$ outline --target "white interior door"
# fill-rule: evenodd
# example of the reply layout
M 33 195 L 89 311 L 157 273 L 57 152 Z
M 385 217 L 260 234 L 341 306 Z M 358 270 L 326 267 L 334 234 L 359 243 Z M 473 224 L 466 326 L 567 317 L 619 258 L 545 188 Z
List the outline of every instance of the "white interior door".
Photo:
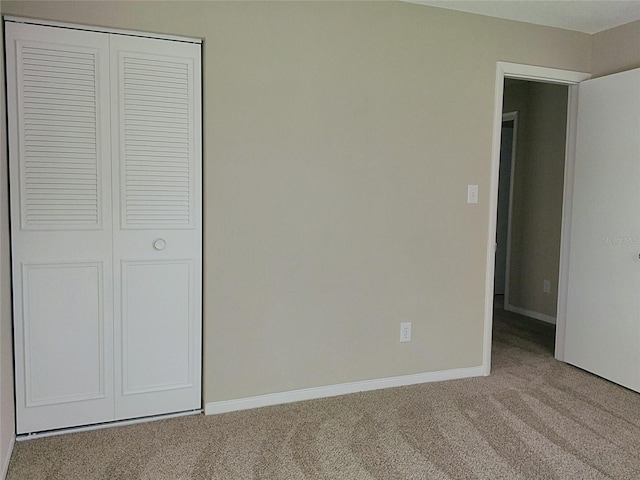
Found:
M 6 26 L 14 308 L 18 434 L 196 409 L 201 407 L 201 298 L 202 278 L 201 81 L 199 44 L 9 22 Z
M 6 36 L 10 162 L 12 243 L 17 429 L 20 433 L 107 421 L 113 417 L 113 365 L 111 180 L 109 126 L 109 78 L 102 74 L 109 69 L 109 41 L 107 35 L 39 26 L 6 23 Z
M 633 70 L 580 83 L 573 206 L 569 263 L 565 352 L 565 361 L 634 390 L 640 391 L 640 305 L 638 293 L 640 282 L 640 148 L 640 70 Z
M 202 247 L 201 150 L 200 45 L 143 38 L 135 38 L 113 35 L 111 40 L 113 168 L 114 184 L 114 250 L 116 325 L 116 418 L 127 418 L 201 408 L 201 279 Z

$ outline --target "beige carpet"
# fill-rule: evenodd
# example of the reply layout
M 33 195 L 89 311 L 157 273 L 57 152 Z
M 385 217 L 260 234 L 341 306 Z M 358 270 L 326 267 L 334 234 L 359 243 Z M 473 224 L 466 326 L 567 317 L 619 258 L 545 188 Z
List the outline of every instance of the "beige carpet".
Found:
M 640 479 L 640 395 L 553 360 L 553 329 L 543 324 L 499 311 L 495 322 L 493 372 L 490 377 L 398 388 L 216 416 L 195 416 L 21 442 L 16 445 L 9 469 L 8 480 L 99 479 L 327 479 L 636 479 Z

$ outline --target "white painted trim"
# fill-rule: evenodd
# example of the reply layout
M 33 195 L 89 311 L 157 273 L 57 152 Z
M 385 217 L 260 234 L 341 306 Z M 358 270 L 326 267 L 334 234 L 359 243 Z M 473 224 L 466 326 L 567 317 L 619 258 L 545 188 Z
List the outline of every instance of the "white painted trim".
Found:
M 519 79 L 537 82 L 568 85 L 574 85 L 592 77 L 590 73 L 572 71 L 538 66 L 504 62 L 497 62 L 498 71 L 502 76 L 502 81 L 505 78 Z M 502 109 L 502 102 L 499 107 Z
M 168 40 L 187 43 L 202 44 L 202 39 L 164 34 L 160 34 L 107 28 L 52 21 L 19 17 L 11 16 L 5 16 L 3 21 L 8 22 L 46 26 L 70 29 L 96 32 L 130 36 Z
M 11 458 L 16 439 L 16 435 L 13 435 L 5 459 L 4 465 L 2 466 L 2 470 L 0 470 L 0 479 L 5 480 L 8 472 L 9 465 Z
M 483 336 L 483 375 L 489 375 L 491 368 L 491 353 L 492 331 L 495 264 L 495 247 L 497 216 L 497 202 L 499 183 L 500 150 L 502 118 L 504 71 L 502 64 L 498 61 L 496 73 L 494 113 L 494 125 L 492 139 L 492 160 L 490 172 L 489 201 L 489 221 L 486 257 L 484 329 Z
M 504 80 L 506 78 L 512 78 L 549 83 L 568 85 L 576 85 L 592 76 L 587 73 L 520 64 L 505 62 L 497 62 L 496 71 L 492 157 L 489 200 L 489 222 L 487 245 L 485 285 L 485 305 L 483 363 L 482 367 L 484 375 L 489 375 L 491 368 L 491 351 L 493 312 L 493 293 L 497 202 L 500 150 Z M 566 201 L 568 192 L 564 191 L 565 200 L 563 204 L 563 229 L 561 235 L 561 250 L 563 245 L 569 246 L 563 237 L 568 233 L 564 228 L 571 217 L 571 203 Z M 565 186 L 568 169 L 572 171 L 573 159 L 569 155 L 573 155 L 574 149 L 565 153 Z M 567 122 L 567 136 L 571 135 L 575 125 L 575 117 L 569 110 Z M 557 315 L 556 346 L 559 342 L 558 332 L 564 329 L 564 316 Z M 561 279 L 566 278 L 565 263 L 561 257 L 560 274 Z M 566 288 L 561 288 L 559 282 L 559 298 L 561 293 L 566 296 Z
M 483 374 L 482 366 L 425 373 L 384 378 L 303 389 L 229 400 L 207 403 L 204 410 L 206 415 L 218 414 L 290 403 L 308 400 L 331 397 L 367 391 L 426 383 L 482 376 Z
M 510 288 L 511 247 L 512 231 L 511 233 L 513 212 L 513 201 L 515 178 L 518 125 L 518 111 L 503 113 L 502 122 L 509 121 L 513 121 L 513 135 L 511 157 L 511 163 L 509 185 L 508 212 L 507 225 L 506 259 L 505 270 L 505 280 L 504 303 L 505 306 L 509 304 Z M 497 217 L 496 224 L 497 226 Z
M 555 325 L 557 321 L 556 317 L 537 312 L 522 308 L 514 306 L 510 304 L 505 306 L 505 310 L 525 316 L 548 323 Z
M 78 427 L 74 427 L 38 432 L 19 435 L 16 438 L 17 441 L 23 441 L 71 433 L 99 430 L 106 428 L 110 428 L 149 422 L 200 414 L 203 412 L 200 409 L 186 411 L 138 418 L 126 420 L 122 420 Z

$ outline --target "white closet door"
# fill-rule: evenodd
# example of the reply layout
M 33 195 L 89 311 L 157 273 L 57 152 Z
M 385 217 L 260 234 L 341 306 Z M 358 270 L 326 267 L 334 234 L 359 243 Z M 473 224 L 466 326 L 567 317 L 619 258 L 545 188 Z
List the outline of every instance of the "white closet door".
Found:
M 22 433 L 112 420 L 113 415 L 112 249 L 110 145 L 109 136 L 109 46 L 108 35 L 38 26 L 6 23 L 6 34 L 10 164 L 15 357 L 17 413 L 17 432 Z
M 640 302 L 638 294 L 640 283 L 640 151 L 640 70 L 635 70 L 580 83 L 574 191 L 569 266 L 565 352 L 565 361 L 634 390 L 640 391 Z
M 201 408 L 201 279 L 202 249 L 200 45 L 151 39 L 113 35 L 111 39 L 112 135 L 114 211 L 114 236 L 116 367 L 116 418 L 127 418 Z

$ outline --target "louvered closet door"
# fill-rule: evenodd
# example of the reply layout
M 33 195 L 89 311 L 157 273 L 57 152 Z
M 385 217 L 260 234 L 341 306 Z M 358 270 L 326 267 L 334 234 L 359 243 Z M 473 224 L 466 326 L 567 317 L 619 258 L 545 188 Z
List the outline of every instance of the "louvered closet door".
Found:
M 17 432 L 22 433 L 112 420 L 113 415 L 113 364 L 111 183 L 109 126 L 109 35 L 37 26 L 7 23 L 6 32 L 10 165 L 15 357 L 17 414 Z
M 201 141 L 200 46 L 193 44 L 113 35 L 111 40 L 112 92 L 112 142 L 114 190 L 114 248 L 116 331 L 116 418 L 126 418 L 200 408 L 201 344 L 201 214 Z

